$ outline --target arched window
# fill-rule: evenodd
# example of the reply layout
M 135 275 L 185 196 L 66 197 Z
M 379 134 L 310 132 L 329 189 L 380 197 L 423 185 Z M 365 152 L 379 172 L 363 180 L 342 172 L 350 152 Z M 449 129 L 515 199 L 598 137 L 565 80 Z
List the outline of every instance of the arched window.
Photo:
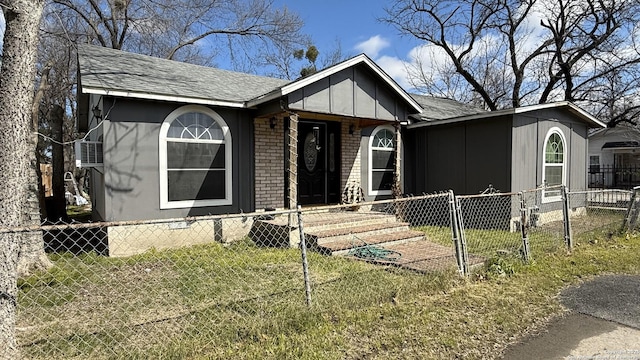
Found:
M 389 126 L 381 126 L 374 129 L 370 137 L 369 148 L 368 193 L 371 195 L 388 195 L 392 193 L 392 188 L 394 180 L 394 161 L 396 141 L 395 140 L 395 133 L 393 127 Z
M 165 119 L 161 127 L 159 139 L 160 201 L 160 208 L 180 208 L 208 206 L 230 205 L 232 201 L 232 157 L 231 134 L 225 121 L 214 111 L 204 106 L 188 105 L 175 110 Z
M 565 168 L 567 156 L 566 155 L 566 142 L 562 131 L 556 127 L 552 127 L 547 134 L 545 140 L 543 159 L 543 183 L 547 187 L 551 187 L 565 184 L 566 174 Z M 556 189 L 544 190 L 543 198 L 548 201 L 559 200 L 561 195 L 560 189 Z

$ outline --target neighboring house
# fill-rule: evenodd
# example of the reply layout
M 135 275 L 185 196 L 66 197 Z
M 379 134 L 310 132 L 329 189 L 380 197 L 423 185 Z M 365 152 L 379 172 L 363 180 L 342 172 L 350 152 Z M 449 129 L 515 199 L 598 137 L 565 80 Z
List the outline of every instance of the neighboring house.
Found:
M 451 189 L 458 194 L 479 194 L 490 186 L 502 192 L 515 192 L 536 188 L 544 184 L 551 186 L 564 184 L 573 190 L 584 190 L 587 186 L 585 174 L 586 170 L 587 136 L 589 129 L 604 127 L 602 123 L 572 103 L 558 102 L 497 111 L 451 117 L 431 116 L 426 112 L 413 116 L 417 121 L 410 125 L 404 135 L 405 155 L 405 190 L 414 193 L 428 193 L 445 189 Z M 545 202 L 559 199 L 559 191 L 545 192 Z
M 640 131 L 633 127 L 620 125 L 614 128 L 608 128 L 600 129 L 589 134 L 589 144 L 588 157 L 589 161 L 588 176 L 589 187 L 596 188 L 616 188 L 629 189 L 640 184 Z
M 88 133 L 86 140 L 78 144 L 82 164 L 91 168 L 90 192 L 94 219 L 108 221 L 182 218 L 187 216 L 227 214 L 310 205 L 337 204 L 346 188 L 361 187 L 367 200 L 390 198 L 395 175 L 399 176 L 403 193 L 420 193 L 452 189 L 461 194 L 479 193 L 490 184 L 503 192 L 530 189 L 543 184 L 566 184 L 577 190 L 586 189 L 587 131 L 604 125 L 571 103 L 548 104 L 511 110 L 487 112 L 449 100 L 408 94 L 366 55 L 360 55 L 298 80 L 289 81 L 187 64 L 95 46 L 79 46 L 78 131 Z M 109 242 L 134 230 L 120 228 L 108 230 Z M 552 193 L 548 200 L 556 199 L 558 194 Z

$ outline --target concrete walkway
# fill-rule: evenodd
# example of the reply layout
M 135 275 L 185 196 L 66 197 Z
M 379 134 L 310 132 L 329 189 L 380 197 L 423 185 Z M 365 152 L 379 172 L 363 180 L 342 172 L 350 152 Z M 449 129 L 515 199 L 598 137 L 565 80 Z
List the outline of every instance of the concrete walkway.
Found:
M 640 276 L 618 275 L 608 275 L 599 277 L 574 287 L 570 287 L 561 293 L 560 300 L 570 310 L 567 314 L 548 325 L 546 329 L 539 334 L 534 335 L 511 347 L 505 353 L 503 359 L 582 359 L 596 359 L 600 360 L 611 359 L 640 359 Z

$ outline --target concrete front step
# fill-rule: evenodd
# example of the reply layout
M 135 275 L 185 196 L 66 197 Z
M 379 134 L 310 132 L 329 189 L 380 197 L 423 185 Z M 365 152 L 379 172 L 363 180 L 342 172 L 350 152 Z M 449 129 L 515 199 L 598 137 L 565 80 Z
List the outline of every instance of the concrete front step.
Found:
M 345 238 L 333 241 L 324 242 L 318 246 L 318 250 L 323 254 L 338 255 L 346 255 L 352 250 L 359 247 L 367 245 L 374 245 L 382 247 L 386 247 L 405 243 L 424 240 L 425 236 L 423 232 L 410 230 L 404 230 L 387 233 L 364 236 L 360 236 L 360 234 L 352 234 L 350 239 L 345 239 Z
M 371 236 L 387 234 L 409 230 L 409 223 L 394 222 L 392 223 L 378 223 L 361 225 L 351 226 L 319 231 L 307 230 L 305 228 L 305 233 L 308 243 L 312 246 L 321 246 L 326 243 L 346 240 L 347 241 L 351 241 L 354 236 L 361 238 L 371 237 Z
M 303 219 L 306 232 L 316 233 L 321 231 L 338 229 L 343 228 L 384 223 L 395 223 L 396 219 L 394 215 L 390 215 L 381 213 L 369 212 L 360 213 L 356 212 L 352 213 L 347 212 L 343 213 L 335 213 L 315 214 L 308 216 Z

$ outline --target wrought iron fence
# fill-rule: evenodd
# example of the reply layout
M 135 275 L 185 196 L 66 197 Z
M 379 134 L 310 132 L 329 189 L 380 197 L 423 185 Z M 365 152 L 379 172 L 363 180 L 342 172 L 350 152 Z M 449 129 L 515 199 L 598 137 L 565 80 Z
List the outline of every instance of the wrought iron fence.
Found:
M 566 231 L 569 217 L 572 232 L 579 237 L 596 230 L 622 224 L 623 210 L 630 200 L 629 192 L 566 192 L 562 189 L 537 189 L 523 193 L 456 196 L 452 192 L 357 204 L 292 210 L 147 221 L 51 225 L 30 229 L 4 229 L 3 232 L 42 232 L 53 268 L 19 280 L 17 337 L 23 355 L 28 358 L 60 358 L 167 357 L 188 358 L 203 351 L 213 358 L 226 358 L 243 351 L 243 346 L 260 346 L 261 339 L 286 324 L 313 316 L 340 316 L 342 310 L 364 309 L 379 303 L 396 300 L 403 293 L 427 292 L 435 276 L 450 274 L 468 274 L 474 267 L 496 257 L 527 260 L 571 246 Z
M 589 188 L 608 189 L 630 189 L 636 186 L 640 185 L 640 166 L 627 166 L 603 165 L 593 165 L 589 167 L 588 180 Z

